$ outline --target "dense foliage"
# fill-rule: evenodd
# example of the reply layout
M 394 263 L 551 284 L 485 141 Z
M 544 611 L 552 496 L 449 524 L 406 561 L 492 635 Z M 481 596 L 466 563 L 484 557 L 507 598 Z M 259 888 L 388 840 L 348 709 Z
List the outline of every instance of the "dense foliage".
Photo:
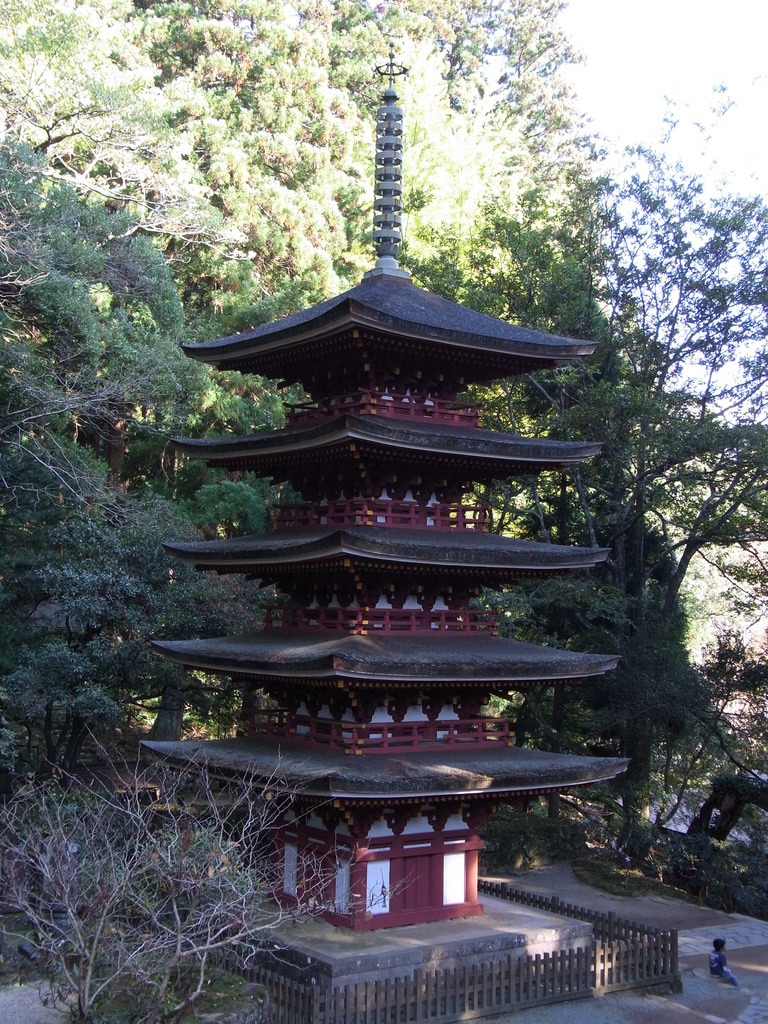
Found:
M 282 395 L 275 382 L 233 374 L 210 375 L 180 353 L 179 342 L 226 334 L 310 304 L 356 282 L 367 265 L 376 79 L 393 34 L 409 67 L 405 261 L 418 283 L 507 320 L 599 342 L 594 358 L 553 373 L 500 382 L 484 394 L 489 427 L 604 443 L 601 456 L 568 475 L 497 484 L 489 497 L 497 529 L 544 541 L 601 545 L 610 551 L 604 566 L 587 577 L 489 595 L 522 639 L 622 654 L 619 670 L 605 682 L 510 703 L 518 742 L 631 756 L 631 770 L 602 800 L 615 841 L 641 858 L 670 824 L 691 828 L 698 844 L 743 841 L 764 782 L 766 674 L 760 627 L 766 568 L 766 327 L 768 216 L 759 198 L 707 193 L 699 180 L 651 153 L 631 153 L 621 181 L 606 179 L 560 72 L 577 57 L 557 25 L 562 0 L 415 0 L 378 6 L 359 0 L 277 5 L 260 0 L 196 4 L 111 0 L 9 0 L 0 34 L 0 573 L 2 708 L 11 728 L 0 728 L 0 762 L 19 771 L 75 765 L 91 735 L 148 729 L 167 739 L 187 730 L 227 731 L 235 728 L 238 699 L 229 680 L 184 676 L 151 655 L 148 639 L 219 633 L 259 617 L 260 592 L 242 581 L 197 576 L 165 558 L 163 539 L 244 534 L 266 526 L 275 485 L 220 475 L 178 460 L 167 443 L 175 435 L 268 429 L 282 423 Z M 725 822 L 727 795 L 740 794 L 740 815 Z

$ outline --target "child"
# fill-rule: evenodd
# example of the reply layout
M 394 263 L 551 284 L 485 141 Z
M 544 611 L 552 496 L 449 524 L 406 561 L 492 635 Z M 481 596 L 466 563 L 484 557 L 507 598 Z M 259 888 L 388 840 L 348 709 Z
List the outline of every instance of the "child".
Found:
M 713 939 L 713 950 L 709 956 L 709 966 L 711 976 L 719 978 L 730 983 L 735 987 L 739 987 L 738 981 L 727 966 L 727 960 L 724 952 L 726 945 L 725 939 L 720 938 Z

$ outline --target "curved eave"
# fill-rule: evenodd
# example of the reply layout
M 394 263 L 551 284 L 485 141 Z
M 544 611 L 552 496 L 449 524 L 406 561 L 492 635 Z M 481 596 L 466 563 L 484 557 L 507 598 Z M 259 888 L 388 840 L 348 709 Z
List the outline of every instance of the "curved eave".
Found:
M 392 336 L 432 343 L 439 359 L 439 350 L 482 353 L 529 364 L 528 370 L 556 364 L 593 353 L 595 344 L 522 328 L 471 309 L 415 286 L 407 281 L 382 277 L 368 280 L 338 296 L 264 326 L 206 343 L 182 346 L 184 351 L 191 358 L 223 368 L 237 368 L 239 364 L 247 364 L 257 373 L 259 360 L 269 363 L 282 353 L 311 345 L 312 341 L 354 328 L 369 328 Z
M 443 637 L 422 637 L 413 634 L 389 637 L 344 635 L 333 637 L 267 631 L 239 636 L 201 640 L 152 641 L 153 646 L 166 658 L 183 667 L 253 679 L 283 680 L 303 685 L 314 680 L 380 682 L 485 686 L 502 693 L 520 687 L 578 682 L 603 675 L 617 667 L 618 656 L 588 654 L 544 648 L 498 637 L 479 636 Z
M 230 466 L 297 458 L 311 460 L 332 453 L 335 460 L 344 455 L 356 458 L 362 455 L 386 453 L 399 458 L 418 463 L 440 457 L 487 468 L 496 466 L 501 475 L 505 475 L 510 465 L 525 467 L 531 472 L 540 467 L 561 467 L 576 465 L 600 452 L 602 444 L 583 442 L 557 442 L 532 439 L 492 431 L 445 426 L 437 428 L 429 424 L 415 424 L 411 421 L 343 414 L 332 420 L 299 428 L 288 428 L 268 433 L 220 439 L 174 439 L 174 447 L 187 457 L 204 459 L 213 465 Z
M 175 557 L 202 569 L 220 572 L 243 572 L 253 576 L 262 573 L 286 575 L 321 567 L 340 570 L 361 567 L 372 570 L 405 569 L 439 571 L 446 569 L 496 573 L 513 576 L 566 572 L 591 568 L 608 557 L 609 549 L 590 549 L 521 541 L 473 531 L 442 532 L 432 528 L 406 530 L 395 527 L 366 525 L 345 528 L 286 529 L 265 534 L 227 540 L 164 544 L 165 549 Z
M 628 762 L 624 759 L 587 757 L 549 753 L 514 747 L 456 753 L 417 753 L 392 755 L 384 760 L 375 756 L 348 757 L 307 747 L 298 752 L 272 743 L 242 739 L 217 741 L 142 742 L 142 746 L 157 757 L 179 764 L 203 764 L 212 772 L 230 776 L 246 774 L 255 781 L 262 776 L 270 781 L 270 787 L 284 788 L 298 796 L 345 801 L 417 800 L 465 797 L 493 797 L 504 799 L 595 784 L 613 778 L 625 770 Z

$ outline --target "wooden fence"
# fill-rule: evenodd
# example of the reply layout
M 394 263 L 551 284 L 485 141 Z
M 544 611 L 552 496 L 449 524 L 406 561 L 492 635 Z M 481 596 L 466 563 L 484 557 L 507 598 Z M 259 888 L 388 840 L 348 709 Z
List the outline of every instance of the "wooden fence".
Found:
M 402 977 L 383 977 L 374 981 L 329 985 L 288 978 L 279 967 L 253 967 L 247 973 L 250 980 L 264 985 L 269 990 L 279 1024 L 401 1024 L 405 1022 L 434 1022 L 438 1024 L 476 1019 L 509 1011 L 590 996 L 592 992 L 592 950 L 581 948 L 522 957 L 509 953 L 474 964 L 462 964 L 450 968 L 418 969 Z
M 478 883 L 478 892 L 554 914 L 591 923 L 595 937 L 611 942 L 619 940 L 627 941 L 637 937 L 659 934 L 660 930 L 649 926 L 618 917 L 612 912 L 603 913 L 566 902 L 555 896 L 546 896 L 517 889 L 504 882 L 492 882 L 481 878 Z
M 554 914 L 592 924 L 595 941 L 594 987 L 599 991 L 609 991 L 653 985 L 679 985 L 678 950 L 678 930 L 664 930 L 618 917 L 613 912 L 603 913 L 562 901 L 556 896 L 545 896 L 516 889 L 507 883 L 479 880 L 478 892 Z
M 251 966 L 245 973 L 249 979 L 265 986 L 270 994 L 278 1024 L 418 1024 L 422 1022 L 449 1024 L 614 991 L 663 985 L 675 988 L 679 986 L 677 932 L 661 930 L 536 894 L 523 892 L 506 884 L 481 880 L 478 887 L 482 893 L 592 924 L 595 942 L 588 948 L 567 949 L 551 953 L 521 956 L 513 951 L 492 955 L 477 962 L 432 969 L 418 969 L 402 977 L 382 977 L 369 982 L 332 982 L 327 977 L 308 977 L 305 971 L 274 962 Z

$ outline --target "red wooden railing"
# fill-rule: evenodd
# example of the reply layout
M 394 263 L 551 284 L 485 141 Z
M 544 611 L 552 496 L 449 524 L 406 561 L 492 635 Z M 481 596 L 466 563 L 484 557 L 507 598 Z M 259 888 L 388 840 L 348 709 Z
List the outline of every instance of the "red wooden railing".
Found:
M 479 425 L 479 404 L 462 402 L 415 394 L 387 393 L 365 389 L 361 389 L 355 392 L 335 397 L 323 403 L 286 404 L 287 423 L 291 425 L 346 413 L 357 415 L 376 415 L 402 419 L 419 419 L 428 418 L 436 422 L 475 427 Z
M 496 622 L 494 614 L 487 611 L 455 610 L 433 610 L 376 608 L 359 610 L 343 608 L 271 608 L 265 610 L 264 629 L 308 630 L 333 631 L 352 634 L 443 631 L 461 634 L 479 632 L 496 633 Z
M 489 517 L 489 511 L 485 506 L 445 504 L 423 505 L 413 501 L 356 498 L 334 501 L 323 505 L 307 502 L 294 505 L 282 505 L 276 507 L 276 526 L 301 528 L 328 524 L 341 526 L 378 524 L 406 528 L 433 527 L 437 530 L 484 530 Z
M 478 746 L 490 743 L 509 745 L 509 723 L 508 719 L 486 718 L 428 721 L 356 723 L 317 718 L 306 715 L 290 715 L 282 710 L 260 711 L 250 724 L 248 731 L 250 737 L 267 736 L 280 739 L 284 742 L 341 749 L 348 753 L 386 753 L 394 750 L 415 749 L 422 751 L 436 750 L 454 746 Z

